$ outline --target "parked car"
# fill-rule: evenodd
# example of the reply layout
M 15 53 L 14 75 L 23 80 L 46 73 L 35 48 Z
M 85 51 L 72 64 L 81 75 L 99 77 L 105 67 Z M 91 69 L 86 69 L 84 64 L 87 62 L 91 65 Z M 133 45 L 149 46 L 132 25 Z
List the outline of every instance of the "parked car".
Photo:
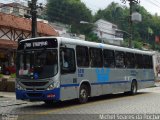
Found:
M 16 73 L 16 69 L 15 66 L 7 66 L 9 67 L 5 67 L 3 70 L 3 74 L 8 75 L 15 73 Z

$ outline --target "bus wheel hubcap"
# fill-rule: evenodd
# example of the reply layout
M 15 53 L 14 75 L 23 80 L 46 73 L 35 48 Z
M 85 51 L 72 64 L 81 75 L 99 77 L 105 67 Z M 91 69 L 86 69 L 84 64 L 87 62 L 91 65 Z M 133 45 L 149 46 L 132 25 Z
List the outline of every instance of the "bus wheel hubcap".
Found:
M 133 91 L 133 93 L 136 93 L 137 87 L 136 89 L 136 84 L 134 83 L 132 87 Z
M 83 99 L 85 99 L 87 95 L 86 94 L 86 90 L 82 89 L 80 94 Z

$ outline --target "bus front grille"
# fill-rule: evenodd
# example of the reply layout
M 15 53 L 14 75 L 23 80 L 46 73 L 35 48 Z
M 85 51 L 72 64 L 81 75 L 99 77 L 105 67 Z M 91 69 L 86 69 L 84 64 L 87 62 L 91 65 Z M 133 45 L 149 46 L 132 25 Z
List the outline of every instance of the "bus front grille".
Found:
M 43 86 L 47 84 L 49 82 L 22 82 L 23 85 L 28 86 Z
M 31 91 L 36 91 L 34 90 L 38 91 L 42 91 L 46 89 L 44 88 L 26 88 L 26 90 Z

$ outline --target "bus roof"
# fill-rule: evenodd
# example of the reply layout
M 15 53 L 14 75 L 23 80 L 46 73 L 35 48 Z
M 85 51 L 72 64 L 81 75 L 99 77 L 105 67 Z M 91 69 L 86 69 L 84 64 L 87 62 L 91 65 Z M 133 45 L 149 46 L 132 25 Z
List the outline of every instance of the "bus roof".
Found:
M 130 48 L 123 47 L 106 44 L 93 42 L 91 42 L 83 40 L 70 38 L 60 37 L 38 37 L 36 38 L 32 38 L 23 40 L 20 42 L 27 41 L 36 39 L 40 39 L 53 38 L 57 38 L 58 42 L 64 44 L 71 44 L 85 46 L 89 47 L 93 47 L 105 49 L 115 50 L 127 52 L 137 53 L 141 54 L 152 55 L 156 54 L 152 51 L 147 51 L 141 50 Z

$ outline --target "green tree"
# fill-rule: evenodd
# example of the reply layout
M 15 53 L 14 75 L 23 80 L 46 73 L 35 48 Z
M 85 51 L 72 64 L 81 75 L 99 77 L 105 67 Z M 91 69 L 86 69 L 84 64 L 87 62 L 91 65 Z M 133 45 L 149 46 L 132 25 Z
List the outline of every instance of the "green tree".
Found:
M 91 41 L 97 41 L 98 37 L 91 32 L 94 27 L 92 24 L 80 24 L 80 21 L 84 21 L 93 22 L 97 21 L 99 19 L 103 19 L 113 23 L 117 25 L 119 29 L 120 29 L 127 32 L 124 33 L 125 45 L 126 45 L 129 38 L 130 40 L 130 35 L 127 33 L 130 33 L 130 24 L 129 20 L 130 16 L 129 12 L 129 8 L 125 6 L 121 6 L 117 3 L 113 2 L 109 5 L 103 10 L 99 10 L 94 16 L 92 16 L 91 11 L 86 7 L 84 3 L 83 3 L 79 0 L 48 0 L 47 8 L 46 13 L 48 20 L 53 22 L 56 21 L 71 25 L 71 31 L 76 33 L 85 34 L 87 39 Z M 138 10 L 138 11 L 142 16 L 142 22 L 138 23 L 133 23 L 132 29 L 133 33 L 132 32 L 134 47 L 139 48 L 144 45 L 141 43 L 146 43 L 153 44 L 151 45 L 156 47 L 154 48 L 160 48 L 159 45 L 155 45 L 154 40 L 155 35 L 160 35 L 160 18 L 158 14 L 152 15 L 143 7 L 139 5 L 135 5 L 134 7 L 133 5 L 133 11 Z
M 160 35 L 160 18 L 157 14 L 153 15 L 152 15 L 142 6 L 138 5 L 134 5 L 133 7 L 133 11 L 138 11 L 142 16 L 142 22 L 138 23 L 133 23 L 132 28 L 132 33 L 134 46 L 137 48 L 139 48 L 144 45 L 141 43 L 150 43 L 153 47 L 155 43 L 154 40 L 155 35 Z M 109 21 L 118 25 L 119 29 L 126 31 L 126 33 L 130 33 L 130 29 L 129 14 L 129 8 L 125 6 L 121 6 L 117 3 L 112 2 L 111 4 L 107 6 L 104 10 L 99 10 L 94 17 L 94 19 L 95 21 L 102 18 L 103 19 Z M 125 46 L 127 42 L 130 37 L 129 35 L 125 34 L 124 33 L 125 44 Z
M 87 31 L 88 33 L 88 28 L 90 31 L 90 26 L 84 27 L 86 28 L 81 27 L 80 21 L 85 21 L 92 22 L 92 15 L 90 10 L 86 7 L 84 3 L 83 3 L 79 0 L 48 0 L 47 7 L 47 11 L 48 19 L 53 22 L 56 21 L 71 25 L 71 31 L 77 33 L 85 32 Z

